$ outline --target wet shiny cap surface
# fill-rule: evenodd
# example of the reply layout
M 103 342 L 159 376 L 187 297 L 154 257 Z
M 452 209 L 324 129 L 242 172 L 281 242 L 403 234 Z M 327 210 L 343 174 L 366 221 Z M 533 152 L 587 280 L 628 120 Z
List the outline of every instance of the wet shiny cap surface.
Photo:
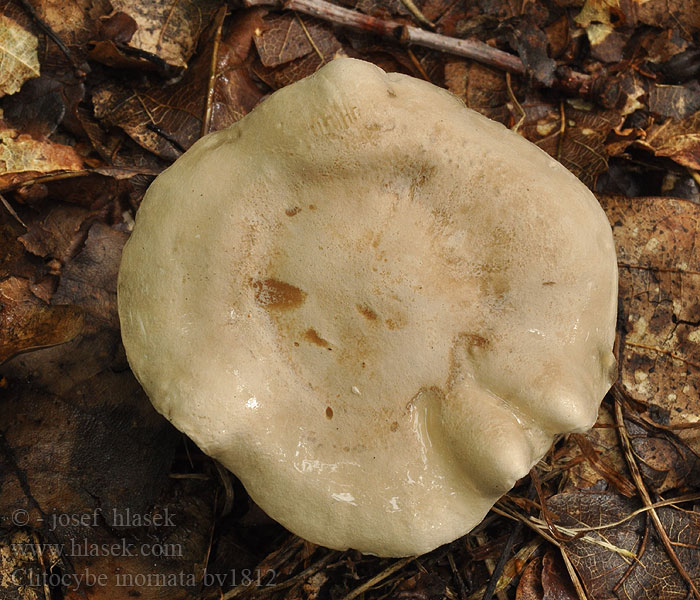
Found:
M 200 140 L 154 182 L 143 201 L 123 257 L 118 287 L 122 334 L 130 364 L 156 408 L 207 452 L 237 474 L 256 503 L 291 531 L 318 544 L 386 556 L 421 554 L 464 534 L 480 522 L 494 502 L 544 455 L 555 434 L 588 429 L 616 373 L 612 354 L 617 294 L 616 260 L 610 227 L 595 198 L 574 176 L 528 141 L 468 109 L 454 96 L 430 84 L 353 59 L 337 59 L 310 77 L 275 93 L 233 127 Z

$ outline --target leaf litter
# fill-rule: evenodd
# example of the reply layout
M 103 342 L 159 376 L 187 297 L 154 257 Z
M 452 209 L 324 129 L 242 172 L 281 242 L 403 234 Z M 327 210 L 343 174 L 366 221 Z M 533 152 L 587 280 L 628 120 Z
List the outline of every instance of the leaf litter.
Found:
M 695 0 L 525 2 L 441 0 L 340 2 L 333 11 L 320 0 L 249 0 L 246 5 L 203 0 L 155 3 L 138 0 L 3 0 L 0 4 L 0 54 L 2 58 L 0 146 L 0 362 L 0 598 L 164 598 L 205 598 L 375 599 L 490 598 L 542 599 L 654 597 L 662 600 L 692 597 L 700 563 L 700 388 L 700 266 L 697 247 L 700 164 L 699 12 Z M 322 549 L 287 533 L 254 505 L 241 485 L 156 414 L 128 369 L 118 330 L 115 287 L 120 253 L 147 183 L 203 134 L 227 127 L 249 112 L 268 94 L 311 73 L 337 55 L 356 56 L 446 87 L 471 107 L 513 129 L 562 162 L 597 193 L 613 227 L 620 268 L 619 382 L 604 402 L 594 430 L 563 437 L 523 481 L 501 501 L 474 532 L 427 555 L 398 561 Z M 64 547 L 76 538 L 88 545 L 170 543 L 181 550 L 175 557 L 85 556 Z M 118 527 L 119 509 L 137 513 L 178 514 L 173 528 Z M 110 584 L 85 587 L 68 578 L 56 585 L 27 578 L 30 573 L 76 575 L 89 571 L 108 575 Z M 49 524 L 56 513 L 100 514 L 97 525 Z M 27 512 L 21 527 L 9 518 L 17 508 Z M 486 63 L 467 57 L 476 47 Z M 467 55 L 456 48 L 469 37 Z M 119 574 L 131 585 L 114 585 Z

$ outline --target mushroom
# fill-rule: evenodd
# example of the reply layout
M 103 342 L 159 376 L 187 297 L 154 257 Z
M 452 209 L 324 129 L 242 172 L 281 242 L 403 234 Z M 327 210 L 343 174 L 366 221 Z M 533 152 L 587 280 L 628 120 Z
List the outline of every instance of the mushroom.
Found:
M 276 93 L 229 129 L 205 136 L 154 181 L 142 203 L 120 267 L 118 295 L 123 340 L 131 367 L 156 408 L 201 448 L 236 474 L 260 508 L 293 532 L 317 544 L 385 556 L 418 555 L 457 538 L 477 526 L 494 503 L 546 453 L 557 433 L 588 430 L 595 422 L 600 402 L 617 375 L 612 349 L 616 316 L 617 268 L 611 228 L 595 197 L 566 169 L 530 142 L 471 110 L 450 93 L 428 83 L 344 57 Z

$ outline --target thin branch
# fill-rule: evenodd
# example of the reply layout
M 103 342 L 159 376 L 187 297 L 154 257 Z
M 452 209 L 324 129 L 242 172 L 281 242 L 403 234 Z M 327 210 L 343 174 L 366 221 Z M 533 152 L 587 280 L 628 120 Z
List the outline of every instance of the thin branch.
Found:
M 560 546 L 559 549 L 572 583 L 573 584 L 579 600 L 588 600 L 588 596 L 575 568 L 569 557 L 567 552 L 564 546 Z
M 521 534 L 524 527 L 523 522 L 518 522 L 512 529 L 501 552 L 498 561 L 490 574 L 490 579 L 480 600 L 491 600 L 496 591 L 498 585 L 511 552 L 515 543 L 516 538 Z
M 345 27 L 382 36 L 407 45 L 416 45 L 459 56 L 511 73 L 521 75 L 526 74 L 526 68 L 519 57 L 491 46 L 478 40 L 460 39 L 424 30 L 415 26 L 405 25 L 396 21 L 381 19 L 335 5 L 325 0 L 243 0 L 245 7 L 265 6 L 283 10 L 290 10 L 309 15 Z M 592 79 L 589 75 L 577 72 L 567 67 L 562 67 L 557 70 L 556 86 L 565 90 L 579 94 L 586 94 L 591 90 Z
M 84 78 L 86 74 L 84 70 L 79 64 L 69 49 L 57 34 L 39 15 L 31 3 L 27 0 L 19 0 L 19 2 L 27 13 L 29 14 L 39 27 L 58 47 L 65 56 L 71 65 L 75 73 L 78 78 Z
M 222 29 L 227 10 L 227 6 L 221 6 L 215 17 L 216 27 L 213 42 L 212 55 L 210 65 L 210 71 L 208 80 L 206 100 L 204 117 L 202 121 L 201 132 L 202 137 L 209 133 L 212 114 L 213 97 L 215 88 L 218 59 L 218 52 L 222 33 Z
M 407 10 L 421 23 L 425 25 L 431 29 L 435 29 L 435 24 L 428 20 L 419 9 L 412 0 L 401 0 L 402 3 Z
M 14 209 L 4 197 L 1 193 L 0 196 L 0 201 L 11 216 L 12 216 L 26 229 L 28 229 L 27 225 L 21 219 Z
M 352 591 L 343 598 L 343 600 L 353 600 L 359 596 L 372 588 L 386 579 L 395 572 L 401 569 L 416 558 L 414 557 L 408 557 L 396 561 L 389 567 L 373 577 Z
M 622 448 L 632 477 L 644 505 L 648 507 L 652 507 L 652 502 L 638 466 L 624 420 L 622 409 L 624 397 L 619 388 L 616 384 L 613 388 L 613 395 L 615 402 L 615 415 Z M 659 537 L 671 561 L 682 578 L 687 583 L 690 591 L 696 600 L 700 600 L 700 592 L 676 555 L 671 542 L 658 516 L 657 511 L 652 508 L 648 511 Z
M 492 47 L 482 42 L 473 40 L 463 40 L 425 31 L 416 27 L 405 25 L 395 21 L 380 19 L 338 6 L 324 0 L 243 0 L 247 7 L 266 6 L 295 11 L 322 19 L 338 25 L 387 37 L 405 44 L 414 44 L 469 58 L 496 68 L 519 74 L 525 74 L 524 65 L 518 57 Z

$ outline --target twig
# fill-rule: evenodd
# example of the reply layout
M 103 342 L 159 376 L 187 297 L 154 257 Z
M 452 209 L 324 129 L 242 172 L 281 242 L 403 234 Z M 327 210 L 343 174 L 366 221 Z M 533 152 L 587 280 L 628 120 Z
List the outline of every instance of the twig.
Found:
M 638 348 L 665 355 L 670 356 L 671 358 L 684 363 L 697 369 L 700 369 L 700 363 L 692 361 L 681 356 L 677 353 L 673 351 L 655 346 L 633 342 L 626 341 L 625 344 L 630 347 Z
M 242 0 L 246 7 L 265 6 L 279 9 L 297 11 L 345 27 L 386 37 L 406 45 L 416 45 L 466 58 L 511 73 L 521 75 L 527 74 L 525 66 L 519 57 L 498 49 L 478 40 L 464 40 L 428 31 L 391 20 L 380 19 L 338 6 L 324 0 Z M 589 75 L 577 72 L 567 67 L 560 67 L 557 71 L 556 86 L 579 95 L 590 92 L 593 80 Z
M 41 18 L 28 0 L 18 0 L 25 10 L 37 24 L 42 31 L 55 43 L 70 63 L 77 77 L 82 78 L 86 75 L 85 71 L 77 62 L 68 48 L 52 28 Z
M 541 541 L 535 538 L 523 547 L 507 562 L 497 583 L 495 590 L 496 593 L 504 591 L 523 570 L 526 564 L 529 559 L 541 545 Z M 482 586 L 468 597 L 468 600 L 481 600 L 486 590 L 486 586 Z
M 494 506 L 491 510 L 495 513 L 516 521 L 521 521 L 546 540 L 557 547 L 561 547 L 563 543 L 568 542 L 561 542 L 549 534 L 547 524 L 542 520 L 532 517 L 528 517 L 513 510 L 501 503 L 501 508 Z M 632 552 L 614 545 L 604 539 L 599 539 L 585 535 L 579 538 L 577 534 L 584 530 L 583 528 L 576 528 L 576 529 L 558 526 L 558 531 L 571 536 L 570 540 L 579 539 L 582 541 L 600 546 L 621 556 L 627 562 L 627 558 L 635 559 L 636 555 Z M 592 531 L 600 529 L 603 527 L 591 528 L 584 529 Z
M 401 2 L 404 6 L 416 19 L 416 20 L 432 29 L 435 29 L 435 24 L 428 20 L 419 9 L 412 0 L 401 0 Z
M 265 586 L 265 587 L 256 592 L 256 598 L 262 598 L 293 586 L 303 582 L 319 571 L 332 560 L 340 556 L 340 552 L 334 551 L 329 553 L 305 569 L 301 572 L 278 584 Z M 234 597 L 227 594 L 223 599 L 224 600 Z
M 305 542 L 297 536 L 292 535 L 277 549 L 260 562 L 256 568 L 256 572 L 274 572 L 278 566 L 288 560 L 290 556 L 297 554 Z M 248 593 L 257 587 L 257 579 L 253 578 L 246 584 L 240 585 L 228 591 L 220 600 L 230 600 Z
M 465 584 L 461 574 L 455 562 L 452 552 L 448 552 L 447 557 L 448 557 L 448 561 L 454 577 L 457 582 L 459 589 L 459 594 L 460 600 L 467 600 L 467 594 Z
M 584 534 L 577 534 L 572 537 L 568 537 L 560 532 L 559 528 L 554 523 L 547 507 L 547 503 L 544 497 L 537 472 L 534 467 L 530 472 L 531 480 L 540 502 L 542 516 L 551 535 L 551 536 L 561 542 L 565 542 L 580 538 Z
M 210 65 L 210 71 L 208 80 L 205 111 L 202 121 L 201 134 L 202 137 L 209 133 L 212 114 L 212 108 L 216 77 L 218 53 L 222 32 L 223 23 L 227 12 L 227 8 L 225 5 L 220 7 L 213 21 L 217 23 L 213 41 L 212 55 Z
M 618 588 L 621 587 L 637 565 L 641 564 L 641 560 L 646 550 L 650 527 L 649 526 L 649 519 L 646 514 L 644 519 L 645 523 L 644 532 L 640 544 L 636 554 L 636 559 L 634 562 L 630 563 L 628 567 L 614 587 L 612 591 L 616 593 Z
M 684 502 L 695 501 L 700 500 L 700 494 L 689 494 L 653 503 L 649 506 L 642 507 L 633 511 L 621 519 L 595 526 L 577 527 L 563 527 L 559 526 L 559 530 L 571 535 L 588 532 L 600 531 L 611 528 L 617 527 L 639 515 L 660 507 L 671 506 Z M 540 520 L 530 517 L 533 523 L 544 528 L 546 524 Z
M 373 577 L 352 591 L 343 598 L 343 600 L 353 600 L 387 578 L 395 572 L 401 569 L 416 558 L 414 557 L 409 557 L 395 561 L 390 567 L 389 567 Z
M 510 99 L 519 112 L 520 116 L 518 121 L 512 130 L 517 133 L 520 127 L 526 118 L 526 113 L 517 99 L 512 89 L 511 80 L 511 73 L 507 71 L 506 76 L 506 82 L 508 94 Z
M 575 568 L 568 555 L 564 546 L 562 544 L 559 549 L 571 580 L 577 594 L 579 600 L 588 600 L 588 596 Z
M 45 600 L 51 600 L 51 592 L 46 578 L 49 573 L 48 572 L 45 565 L 41 548 L 36 532 L 32 532 L 32 538 L 34 543 L 34 547 L 37 558 L 42 571 L 43 577 L 43 591 Z
M 223 487 L 225 495 L 223 506 L 219 515 L 220 518 L 227 516 L 232 510 L 235 497 L 234 492 L 233 485 L 229 471 L 224 468 L 218 461 L 214 460 L 213 462 Z
M 326 63 L 325 57 L 316 44 L 313 38 L 307 28 L 304 22 L 301 18 L 298 13 L 295 12 L 294 14 L 306 37 L 309 42 L 317 55 L 320 59 L 322 65 Z
M 414 53 L 409 47 L 407 53 L 411 61 L 420 74 L 423 79 L 428 82 L 432 83 L 431 79 Z
M 515 56 L 476 40 L 463 40 L 425 31 L 419 28 L 399 23 L 395 21 L 380 19 L 338 6 L 324 0 L 244 0 L 245 6 L 271 6 L 276 8 L 296 11 L 347 27 L 380 35 L 407 44 L 414 44 L 472 59 L 499 69 L 518 74 L 525 74 L 525 68 L 521 60 Z
M 27 225 L 23 221 L 19 216 L 14 209 L 4 197 L 1 193 L 0 195 L 0 201 L 8 212 L 12 216 L 26 229 L 28 229 Z
M 617 384 L 613 388 L 613 395 L 615 403 L 615 415 L 622 448 L 633 480 L 638 490 L 643 503 L 647 507 L 652 507 L 652 502 L 638 466 L 625 424 L 622 410 L 623 400 L 623 394 Z M 650 508 L 649 514 L 659 537 L 671 561 L 682 578 L 688 585 L 690 591 L 696 600 L 700 600 L 700 592 L 681 563 L 676 554 L 655 509 Z
M 478 600 L 483 600 L 488 596 L 489 600 L 494 594 L 505 564 L 502 564 L 504 555 L 504 550 L 510 550 L 505 548 L 501 552 L 498 564 L 498 572 L 496 562 L 489 556 L 484 557 L 484 562 L 489 578 L 486 585 L 482 587 L 484 596 Z M 482 547 L 488 544 L 488 537 L 483 533 L 479 533 L 474 535 L 477 542 Z M 507 600 L 506 595 L 502 590 L 495 594 L 499 600 Z M 521 524 L 519 522 L 516 526 Z

